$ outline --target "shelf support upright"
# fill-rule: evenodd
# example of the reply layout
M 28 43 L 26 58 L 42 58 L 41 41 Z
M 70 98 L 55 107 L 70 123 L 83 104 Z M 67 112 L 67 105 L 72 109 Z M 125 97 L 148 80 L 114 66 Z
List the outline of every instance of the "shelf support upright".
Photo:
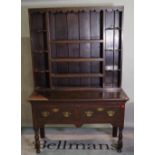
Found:
M 113 20 L 114 18 L 113 27 L 113 65 L 112 78 L 112 87 L 114 87 L 114 77 L 115 73 L 114 69 L 115 59 L 115 53 L 114 55 L 115 47 L 115 10 L 113 13 Z
M 100 39 L 104 40 L 102 41 L 104 42 L 100 43 L 100 54 L 103 60 L 102 63 L 102 67 L 101 65 L 102 70 L 101 71 L 103 76 L 101 82 L 102 80 L 102 88 L 104 88 L 105 84 L 105 35 L 104 31 L 105 27 L 105 11 L 101 10 L 100 13 Z
M 49 74 L 48 72 L 49 76 L 49 87 L 52 88 L 52 84 L 51 73 L 51 68 L 52 70 L 51 65 L 51 48 L 50 39 L 51 41 L 50 36 L 50 26 L 49 28 L 50 23 L 49 19 L 50 17 L 49 16 L 49 12 L 46 12 L 46 21 L 47 35 L 47 40 L 48 54 L 48 64 Z

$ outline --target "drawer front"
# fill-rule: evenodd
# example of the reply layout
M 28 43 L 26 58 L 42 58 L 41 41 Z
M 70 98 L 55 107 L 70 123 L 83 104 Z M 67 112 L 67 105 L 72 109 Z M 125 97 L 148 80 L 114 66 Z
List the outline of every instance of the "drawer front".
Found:
M 88 123 L 86 122 L 90 123 L 88 122 L 92 123 L 90 122 L 94 123 L 92 122 L 100 123 L 104 122 L 106 123 L 110 123 L 114 121 L 117 121 L 120 117 L 120 113 L 121 115 L 120 109 L 119 107 L 107 106 L 90 106 L 86 107 L 80 106 L 80 116 L 82 117 L 80 117 L 82 121 Z
M 123 122 L 124 116 L 124 104 L 122 108 L 121 105 L 111 103 L 103 104 L 99 103 L 95 104 L 91 104 L 84 102 L 82 103 L 59 103 L 51 104 L 53 103 L 41 104 L 35 104 L 34 108 L 35 116 L 36 121 L 44 124 L 76 124 L 95 123 L 110 123 L 114 124 L 119 122 Z
M 75 108 L 71 106 L 60 106 L 54 105 L 56 106 L 52 105 L 52 106 L 50 105 L 48 106 L 39 106 L 38 110 L 37 111 L 38 116 L 41 121 L 44 121 L 56 123 L 67 123 L 71 121 L 75 121 L 76 119 L 76 115 Z

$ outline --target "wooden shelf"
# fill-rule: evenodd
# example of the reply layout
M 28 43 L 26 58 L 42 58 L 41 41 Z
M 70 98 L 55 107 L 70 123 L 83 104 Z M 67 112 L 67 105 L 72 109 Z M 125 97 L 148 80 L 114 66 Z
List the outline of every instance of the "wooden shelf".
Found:
M 110 72 L 115 71 L 121 71 L 121 69 L 105 69 L 105 71 L 112 71 Z
M 43 87 L 37 86 L 36 85 L 35 90 L 44 91 L 50 91 L 52 90 L 48 87 Z
M 41 73 L 48 73 L 50 71 L 48 70 L 41 70 L 35 69 L 34 72 Z
M 54 58 L 50 60 L 53 62 L 100 62 L 105 60 L 102 58 L 77 58 L 73 57 L 75 58 Z
M 46 29 L 42 29 L 36 30 L 38 29 L 32 29 L 31 32 L 35 32 L 39 33 L 43 32 L 47 32 L 47 30 Z
M 84 87 L 80 86 L 82 87 L 57 87 L 51 89 L 54 91 L 103 91 L 103 88 L 99 87 Z
M 62 78 L 67 78 L 80 77 L 103 77 L 103 74 L 95 73 L 73 73 L 75 74 L 69 73 L 65 73 L 57 74 L 51 73 L 51 77 Z
M 48 50 L 35 50 L 31 53 L 48 53 Z
M 114 52 L 112 51 L 116 52 L 114 51 L 118 52 L 122 50 L 120 49 L 113 49 L 115 50 L 111 49 L 105 49 L 105 51 L 109 51 Z
M 97 39 L 99 40 L 54 40 L 50 41 L 50 43 L 61 44 L 67 44 L 65 43 L 72 44 L 85 43 L 103 43 L 104 41 L 105 40 L 101 40 Z
M 119 66 L 114 65 L 116 66 L 105 66 L 105 70 L 108 71 L 119 71 L 121 70 L 117 67 Z
M 115 28 L 111 27 L 108 27 L 110 28 L 105 28 L 105 30 L 122 30 L 122 29 L 118 27 L 113 27 Z

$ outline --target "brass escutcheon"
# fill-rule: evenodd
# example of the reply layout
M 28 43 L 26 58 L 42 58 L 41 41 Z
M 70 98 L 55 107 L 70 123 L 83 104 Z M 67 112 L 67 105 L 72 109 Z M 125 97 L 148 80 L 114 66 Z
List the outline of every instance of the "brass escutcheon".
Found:
M 109 117 L 113 117 L 115 115 L 115 111 L 107 111 L 107 113 Z
M 92 117 L 92 116 L 94 112 L 92 111 L 85 111 L 86 118 L 87 117 Z
M 57 108 L 53 108 L 52 111 L 53 112 L 55 113 L 59 111 L 59 109 Z
M 96 111 L 100 112 L 104 111 L 104 108 L 100 107 L 96 109 L 98 110 Z
M 63 116 L 67 118 L 71 116 L 71 112 L 66 112 L 68 111 L 64 112 L 63 111 Z
M 48 117 L 50 113 L 48 111 L 44 111 L 40 113 L 42 114 L 41 115 L 44 117 Z

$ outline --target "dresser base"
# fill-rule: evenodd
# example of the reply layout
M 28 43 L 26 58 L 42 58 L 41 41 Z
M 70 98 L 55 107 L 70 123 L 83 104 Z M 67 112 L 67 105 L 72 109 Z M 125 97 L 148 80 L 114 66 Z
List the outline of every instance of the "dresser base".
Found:
M 45 138 L 45 125 L 50 124 L 73 124 L 77 127 L 81 127 L 84 124 L 111 124 L 113 128 L 112 131 L 112 137 L 118 137 L 117 152 L 121 152 L 123 144 L 123 137 L 122 133 L 124 126 L 124 120 L 125 104 L 128 99 L 124 92 L 120 89 L 119 91 L 101 92 L 66 92 L 68 93 L 61 92 L 57 93 L 53 92 L 48 94 L 42 94 L 38 93 L 32 94 L 29 101 L 30 101 L 32 108 L 33 124 L 35 135 L 34 133 L 36 153 L 40 153 L 40 143 L 39 138 Z

